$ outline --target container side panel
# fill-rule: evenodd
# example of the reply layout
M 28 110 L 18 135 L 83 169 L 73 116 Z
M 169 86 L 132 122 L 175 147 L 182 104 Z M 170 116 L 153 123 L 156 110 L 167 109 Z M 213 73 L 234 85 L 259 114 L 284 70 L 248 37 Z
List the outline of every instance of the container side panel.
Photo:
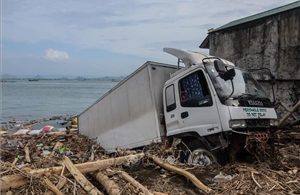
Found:
M 113 151 L 117 148 L 132 148 L 142 146 L 153 142 L 161 141 L 161 129 L 163 129 L 159 119 L 159 115 L 162 111 L 162 92 L 165 81 L 169 78 L 169 74 L 175 71 L 175 68 L 161 64 L 154 65 L 150 63 L 147 63 L 140 68 L 112 90 L 79 115 L 79 130 L 91 138 L 97 138 L 97 142 L 105 149 L 109 151 Z M 151 67 L 154 66 L 161 69 L 154 70 L 156 69 Z M 148 75 L 151 74 L 153 69 L 153 75 Z
M 112 128 L 114 129 L 119 126 L 129 121 L 130 120 L 129 115 L 128 95 L 128 91 L 125 83 L 124 85 L 122 85 L 116 90 L 111 93 L 111 99 L 112 105 L 111 103 L 112 119 L 113 123 L 112 124 Z
M 131 81 L 126 83 L 126 85 L 128 92 L 129 111 L 130 119 L 131 120 L 138 118 L 142 115 L 154 109 L 152 103 L 151 97 L 151 93 L 149 81 L 149 77 L 147 67 L 140 72 L 140 74 L 135 75 L 135 78 L 131 79 Z
M 112 129 L 113 120 L 112 116 L 112 107 L 113 103 L 111 99 L 111 96 L 106 96 L 106 97 L 92 107 L 97 107 L 97 111 L 98 115 L 97 118 L 93 118 L 92 120 L 94 120 L 96 124 L 97 125 L 93 127 L 94 131 L 94 136 L 92 137 L 96 138 L 97 136 L 97 142 L 103 147 L 107 145 L 114 145 L 115 143 L 114 134 L 109 130 Z
M 89 137 L 91 136 L 89 134 L 91 133 L 87 130 L 89 129 L 88 120 L 89 119 L 88 116 L 88 112 L 85 112 L 85 113 L 81 115 L 78 119 L 78 125 L 79 131 L 80 133 Z

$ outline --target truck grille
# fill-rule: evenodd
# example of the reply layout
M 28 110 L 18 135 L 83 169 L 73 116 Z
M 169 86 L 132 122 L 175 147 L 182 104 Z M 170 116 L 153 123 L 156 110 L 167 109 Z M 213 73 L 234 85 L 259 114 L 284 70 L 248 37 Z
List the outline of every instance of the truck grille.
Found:
M 248 128 L 252 128 L 265 127 L 270 127 L 270 120 L 268 119 L 260 119 L 258 120 L 246 120 L 247 126 Z

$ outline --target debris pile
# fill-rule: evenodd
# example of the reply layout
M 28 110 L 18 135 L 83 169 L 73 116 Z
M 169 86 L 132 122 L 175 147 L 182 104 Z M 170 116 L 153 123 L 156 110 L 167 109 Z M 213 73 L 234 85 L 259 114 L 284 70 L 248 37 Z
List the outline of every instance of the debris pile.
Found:
M 152 144 L 138 150 L 125 150 L 117 149 L 116 153 L 107 154 L 103 148 L 93 140 L 66 127 L 66 132 L 44 132 L 36 134 L 17 134 L 0 137 L 1 149 L 1 177 L 0 181 L 1 194 L 83 194 L 154 194 L 158 195 L 175 194 L 186 194 L 190 195 L 199 194 L 292 194 L 300 194 L 300 130 L 298 117 L 292 115 L 300 106 L 299 102 L 281 118 L 279 129 L 274 133 L 272 142 L 265 142 L 254 145 L 249 145 L 259 153 L 245 153 L 242 159 L 233 161 L 223 166 L 216 163 L 206 166 L 184 164 L 179 162 L 178 152 L 168 140 L 159 144 Z M 272 147 L 275 157 L 267 151 Z M 246 158 L 252 155 L 254 158 Z M 262 158 L 257 154 L 261 154 Z M 252 159 L 251 163 L 248 159 Z
M 287 133 L 278 130 L 276 144 L 277 160 L 271 159 L 260 162 L 249 163 L 245 162 L 233 162 L 223 166 L 216 164 L 204 167 L 187 165 L 178 162 L 175 149 L 166 142 L 161 144 L 153 144 L 141 150 L 119 150 L 112 154 L 106 154 L 102 147 L 94 141 L 83 135 L 72 133 L 45 134 L 34 136 L 25 135 L 1 137 L 1 194 L 8 194 L 135 194 L 204 194 L 208 193 L 217 194 L 254 194 L 258 193 L 267 194 L 300 194 L 300 145 L 296 138 L 300 138 L 300 130 L 294 130 Z

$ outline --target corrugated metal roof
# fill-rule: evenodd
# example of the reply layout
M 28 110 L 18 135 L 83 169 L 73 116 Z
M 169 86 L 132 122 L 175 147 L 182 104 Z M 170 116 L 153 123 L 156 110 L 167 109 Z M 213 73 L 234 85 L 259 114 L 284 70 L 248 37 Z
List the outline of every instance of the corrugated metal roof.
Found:
M 300 0 L 280 7 L 279 7 L 263 12 L 247 17 L 230 22 L 218 28 L 211 32 L 213 33 L 213 32 L 228 28 L 234 26 L 252 21 L 269 16 L 276 14 L 293 9 L 298 8 L 300 8 Z

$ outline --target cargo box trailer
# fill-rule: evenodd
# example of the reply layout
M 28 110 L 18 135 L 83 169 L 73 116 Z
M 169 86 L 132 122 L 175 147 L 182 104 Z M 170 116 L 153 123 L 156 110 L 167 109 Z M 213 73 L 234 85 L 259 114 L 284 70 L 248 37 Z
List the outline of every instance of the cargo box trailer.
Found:
M 115 151 L 116 148 L 134 148 L 149 144 L 152 142 L 160 142 L 162 137 L 165 133 L 165 126 L 161 123 L 161 119 L 163 111 L 163 97 L 162 90 L 166 81 L 169 79 L 171 74 L 177 71 L 177 66 L 159 63 L 149 61 L 147 62 L 125 79 L 118 84 L 92 105 L 79 115 L 78 127 L 80 132 L 92 138 L 97 138 L 98 143 L 109 152 Z

